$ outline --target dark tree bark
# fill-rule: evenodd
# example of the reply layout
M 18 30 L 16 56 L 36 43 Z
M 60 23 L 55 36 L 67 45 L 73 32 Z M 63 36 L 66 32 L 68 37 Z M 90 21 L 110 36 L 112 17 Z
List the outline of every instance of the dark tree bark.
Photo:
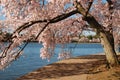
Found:
M 96 30 L 100 35 L 101 41 L 103 42 L 104 48 L 103 46 L 104 49 L 107 61 L 108 61 L 109 67 L 113 67 L 119 65 L 119 63 L 114 47 L 114 40 L 113 35 L 110 31 L 106 31 L 104 30 L 104 26 L 103 26 L 100 24 L 98 22 L 92 15 L 88 13 L 86 16 L 86 11 L 82 6 L 81 4 L 77 3 L 76 7 L 77 7 L 79 13 L 83 15 L 83 20 L 87 21 L 91 28 L 97 29 Z
M 113 67 L 119 65 L 119 61 L 118 60 L 117 55 L 114 48 L 114 39 L 112 34 L 109 34 L 109 32 L 104 33 L 106 32 L 100 32 L 100 34 L 101 42 L 102 42 L 105 53 L 107 61 L 108 61 L 109 67 Z

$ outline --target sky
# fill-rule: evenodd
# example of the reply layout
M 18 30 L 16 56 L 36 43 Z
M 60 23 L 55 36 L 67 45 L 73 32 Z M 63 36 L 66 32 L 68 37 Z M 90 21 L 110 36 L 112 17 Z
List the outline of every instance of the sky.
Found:
M 0 16 L 0 20 L 4 20 L 5 18 L 6 17 Z
M 4 16 L 0 14 L 0 20 L 4 20 L 6 18 Z M 0 5 L 0 12 L 1 14 L 2 7 Z

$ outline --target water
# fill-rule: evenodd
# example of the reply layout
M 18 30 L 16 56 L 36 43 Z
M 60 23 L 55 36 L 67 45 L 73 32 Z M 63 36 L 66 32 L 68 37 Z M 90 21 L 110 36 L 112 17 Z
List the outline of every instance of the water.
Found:
M 15 61 L 7 68 L 1 71 L 0 72 L 0 80 L 14 80 L 19 77 L 25 74 L 27 74 L 27 73 L 37 69 L 38 68 L 42 67 L 48 64 L 50 64 L 54 62 L 58 61 L 57 56 L 60 51 L 61 50 L 60 45 L 57 45 L 55 50 L 55 54 L 51 59 L 49 63 L 47 60 L 43 60 L 39 57 L 40 49 L 43 46 L 37 43 L 29 43 L 27 47 L 24 49 L 24 53 L 19 59 Z M 88 43 L 82 44 L 77 44 L 77 45 L 74 43 L 70 43 L 72 44 L 66 45 L 68 47 L 64 49 L 68 50 L 69 47 L 69 49 L 72 53 L 73 58 L 74 56 L 87 55 L 91 54 L 102 53 L 103 51 L 103 49 L 101 45 L 99 44 L 86 44 Z

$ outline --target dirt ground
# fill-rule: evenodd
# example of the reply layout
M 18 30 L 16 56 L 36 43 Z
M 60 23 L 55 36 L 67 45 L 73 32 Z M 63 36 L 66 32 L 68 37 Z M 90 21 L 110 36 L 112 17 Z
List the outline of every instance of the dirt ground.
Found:
M 37 70 L 27 74 L 17 79 L 18 80 L 120 80 L 120 66 L 118 66 L 112 69 L 108 69 L 106 63 L 107 63 L 105 59 L 105 55 L 89 55 L 85 56 L 82 56 L 78 57 L 65 60 L 60 61 L 46 66 L 38 69 Z M 119 58 L 120 60 L 120 55 Z

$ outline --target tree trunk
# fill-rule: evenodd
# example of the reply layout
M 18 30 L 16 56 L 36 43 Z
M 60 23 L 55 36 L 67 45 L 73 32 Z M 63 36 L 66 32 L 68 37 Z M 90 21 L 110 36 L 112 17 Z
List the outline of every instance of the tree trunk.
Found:
M 101 41 L 103 45 L 106 57 L 107 61 L 108 61 L 109 67 L 113 67 L 119 65 L 119 62 L 114 48 L 114 39 L 112 34 L 109 34 L 104 32 L 100 32 Z
M 80 3 L 77 3 L 76 6 L 77 9 L 80 14 L 83 15 L 83 20 L 86 21 L 87 21 L 87 22 L 90 26 L 92 28 L 96 29 L 98 33 L 100 33 L 102 43 L 103 43 L 105 53 L 107 61 L 108 61 L 109 67 L 113 67 L 119 65 L 118 59 L 114 48 L 114 41 L 113 34 L 104 30 L 104 25 L 103 27 L 100 23 L 99 25 L 98 21 L 94 18 L 95 17 L 90 14 L 88 12 L 86 16 L 86 9 L 84 8 L 83 7 Z

